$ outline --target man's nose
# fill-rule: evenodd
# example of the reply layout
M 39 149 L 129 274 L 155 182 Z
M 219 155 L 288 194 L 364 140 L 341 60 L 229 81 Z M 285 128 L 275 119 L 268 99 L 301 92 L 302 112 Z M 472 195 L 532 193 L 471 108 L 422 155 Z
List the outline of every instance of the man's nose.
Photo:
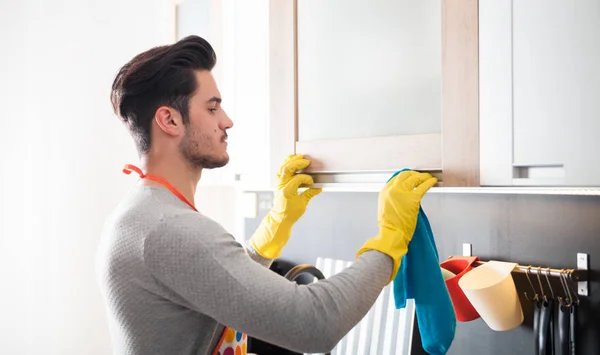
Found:
M 227 113 L 223 111 L 224 113 L 223 128 L 225 129 L 229 129 L 233 127 L 233 122 L 227 114 Z

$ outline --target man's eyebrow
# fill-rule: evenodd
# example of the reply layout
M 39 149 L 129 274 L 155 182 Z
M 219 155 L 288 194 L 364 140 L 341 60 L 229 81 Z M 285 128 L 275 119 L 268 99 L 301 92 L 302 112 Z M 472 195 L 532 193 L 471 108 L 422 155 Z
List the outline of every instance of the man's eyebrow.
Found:
M 215 102 L 219 104 L 223 101 L 222 100 L 220 97 L 218 97 L 215 96 L 211 98 L 206 102 L 210 103 Z

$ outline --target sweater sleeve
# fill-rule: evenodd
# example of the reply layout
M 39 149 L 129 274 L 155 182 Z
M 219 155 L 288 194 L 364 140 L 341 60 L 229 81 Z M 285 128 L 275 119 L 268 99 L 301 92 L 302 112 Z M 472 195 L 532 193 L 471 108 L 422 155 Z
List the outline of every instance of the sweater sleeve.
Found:
M 146 239 L 144 252 L 145 262 L 150 271 L 157 279 L 189 302 L 199 312 L 211 317 L 220 323 L 267 342 L 301 353 L 321 353 L 330 351 L 367 313 L 388 281 L 392 270 L 392 260 L 386 255 L 377 251 L 366 251 L 348 268 L 328 279 L 306 285 L 297 285 L 254 261 L 245 253 L 245 249 L 217 223 L 205 217 L 184 214 L 165 221 Z

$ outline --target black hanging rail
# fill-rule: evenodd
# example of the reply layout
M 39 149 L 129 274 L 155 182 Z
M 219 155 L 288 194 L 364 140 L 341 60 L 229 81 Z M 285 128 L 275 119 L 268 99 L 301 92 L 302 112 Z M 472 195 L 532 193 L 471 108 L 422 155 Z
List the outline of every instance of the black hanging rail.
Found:
M 588 269 L 561 269 L 545 268 L 537 266 L 532 266 L 516 265 L 513 272 L 524 273 L 529 273 L 530 275 L 551 276 L 556 277 L 560 277 L 565 274 L 573 281 L 588 281 Z M 476 261 L 472 264 L 475 266 L 479 266 L 483 265 L 487 263 L 486 261 Z
M 524 273 L 530 276 L 536 276 L 555 277 L 560 279 L 561 283 L 569 281 L 576 283 L 577 287 L 576 294 L 583 296 L 588 296 L 589 270 L 588 253 L 577 253 L 576 264 L 576 268 L 570 269 L 557 269 L 546 267 L 527 265 L 516 265 L 513 272 Z M 473 255 L 472 250 L 472 245 L 468 243 L 463 243 L 463 256 L 469 257 Z M 473 267 L 484 265 L 487 262 L 478 260 L 472 263 Z

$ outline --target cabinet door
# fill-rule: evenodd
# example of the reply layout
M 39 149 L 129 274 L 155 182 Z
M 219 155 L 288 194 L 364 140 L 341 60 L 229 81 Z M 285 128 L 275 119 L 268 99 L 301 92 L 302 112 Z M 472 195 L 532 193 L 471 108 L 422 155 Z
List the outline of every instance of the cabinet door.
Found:
M 480 4 L 481 140 L 481 184 L 491 185 L 586 186 L 600 186 L 600 139 L 600 120 L 596 117 L 600 111 L 600 70 L 597 64 L 600 60 L 600 2 L 593 0 L 571 1 L 549 0 L 481 0 Z
M 295 1 L 273 1 L 271 8 L 271 119 L 275 126 L 286 127 L 287 136 L 281 141 L 289 142 L 282 151 L 301 153 L 314 158 L 309 171 L 313 173 L 324 173 L 321 178 L 341 173 L 390 172 L 405 167 L 435 171 L 441 169 L 441 8 L 439 0 L 409 1 L 374 0 L 367 3 L 359 0 L 299 0 Z
M 269 61 L 270 117 L 272 160 L 281 161 L 289 152 L 303 153 L 314 161 L 307 170 L 319 182 L 382 182 L 394 171 L 405 168 L 429 171 L 439 176 L 443 169 L 445 183 L 451 180 L 451 186 L 471 186 L 479 184 L 479 151 L 477 95 L 477 0 L 454 2 L 400 0 L 396 1 L 376 0 L 368 2 L 353 0 L 308 0 L 284 1 L 270 0 L 270 57 Z

